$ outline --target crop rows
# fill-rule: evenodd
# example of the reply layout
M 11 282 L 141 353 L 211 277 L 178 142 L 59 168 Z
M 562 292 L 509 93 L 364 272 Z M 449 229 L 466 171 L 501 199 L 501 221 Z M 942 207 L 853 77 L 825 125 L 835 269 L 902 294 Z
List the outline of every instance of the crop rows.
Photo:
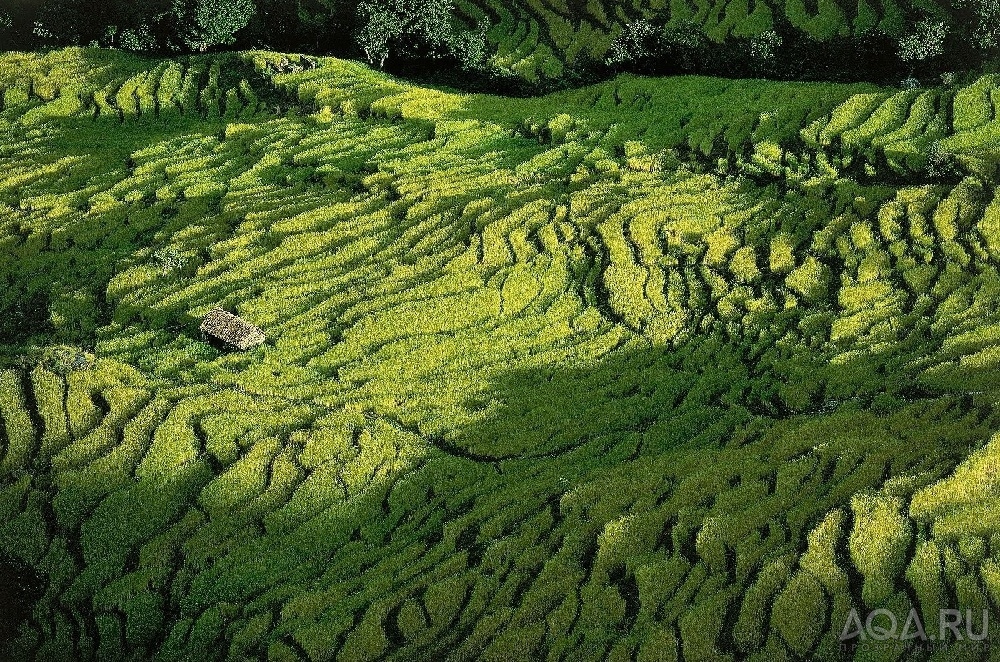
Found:
M 954 124 L 940 127 L 941 143 L 991 126 L 991 79 L 956 92 L 880 90 L 866 86 L 742 83 L 693 78 L 649 82 L 631 78 L 539 99 L 503 100 L 420 89 L 335 60 L 252 87 L 280 54 L 247 53 L 237 74 L 266 105 L 252 116 L 226 119 L 224 63 L 212 57 L 105 71 L 59 52 L 81 71 L 79 87 L 134 101 L 142 122 L 101 110 L 52 111 L 60 96 L 9 107 L 0 116 L 0 280 L 0 332 L 0 559 L 15 555 L 42 576 L 44 589 L 9 651 L 17 659 L 758 659 L 850 659 L 836 639 L 850 610 L 919 608 L 933 624 L 939 607 L 998 610 L 1000 580 L 994 504 L 1000 211 L 992 173 L 965 159 L 947 177 L 923 177 L 930 142 L 915 142 L 913 164 L 901 169 L 873 157 L 854 178 L 854 158 L 903 126 L 926 93 L 937 116 L 954 95 Z M 262 327 L 269 341 L 248 353 L 220 353 L 197 335 L 201 315 L 219 304 Z M 905 659 L 938 659 L 910 649 Z
M 603 0 L 592 0 L 579 4 L 528 0 L 518 3 L 500 3 L 477 0 L 463 5 L 463 15 L 490 18 L 489 38 L 497 51 L 491 62 L 501 71 L 520 76 L 532 82 L 561 77 L 564 67 L 582 57 L 600 62 L 606 57 L 612 41 L 627 24 L 639 19 L 652 19 L 673 27 L 691 24 L 698 26 L 713 42 L 720 43 L 730 38 L 747 39 L 775 29 L 777 24 L 787 24 L 818 43 L 848 37 L 869 37 L 880 34 L 895 38 L 903 35 L 912 16 L 925 12 L 932 16 L 944 16 L 955 11 L 951 6 L 930 4 L 921 5 L 887 0 L 879 3 L 848 0 L 821 0 L 814 2 L 799 0 L 697 0 L 636 0 L 630 3 L 610 3 Z
M 261 100 L 247 79 L 236 78 L 245 68 L 239 60 L 224 58 L 209 60 L 192 56 L 185 61 L 174 61 L 155 64 L 138 59 L 117 58 L 109 63 L 107 54 L 93 49 L 68 49 L 39 63 L 34 55 L 8 55 L 0 72 L 0 108 L 21 109 L 26 106 L 36 106 L 22 115 L 27 123 L 39 123 L 48 118 L 89 114 L 96 118 L 108 117 L 117 119 L 184 115 L 199 117 L 235 119 L 252 117 L 261 110 Z
M 992 178 L 996 172 L 995 146 L 1000 132 L 996 109 L 1000 103 L 1000 81 L 995 74 L 982 77 L 970 85 L 959 88 L 874 92 L 854 96 L 835 109 L 829 117 L 819 119 L 803 130 L 803 140 L 812 147 L 835 147 L 831 152 L 874 166 L 887 165 L 895 171 L 909 172 L 925 170 L 929 161 L 944 156 L 955 160 L 965 170 L 986 178 Z

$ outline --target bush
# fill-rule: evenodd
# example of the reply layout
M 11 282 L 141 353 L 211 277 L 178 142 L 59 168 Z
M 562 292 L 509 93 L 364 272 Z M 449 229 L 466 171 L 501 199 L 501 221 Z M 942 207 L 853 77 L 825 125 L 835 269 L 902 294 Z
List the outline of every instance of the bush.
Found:
M 756 263 L 756 254 L 753 246 L 745 246 L 738 249 L 733 256 L 729 266 L 730 270 L 736 278 L 737 282 L 744 283 L 748 283 L 755 282 L 761 275 Z
M 773 237 L 770 243 L 769 268 L 772 272 L 779 274 L 788 274 L 795 266 L 794 248 L 795 247 L 793 238 L 786 233 L 781 233 Z
M 818 302 L 827 296 L 831 270 L 813 256 L 809 256 L 804 263 L 792 271 L 785 280 L 787 286 L 810 302 Z
M 961 177 L 962 171 L 955 154 L 943 147 L 940 141 L 934 141 L 927 150 L 927 158 L 925 168 L 928 177 L 933 180 L 952 180 Z
M 968 13 L 971 20 L 971 37 L 975 46 L 984 51 L 991 51 L 1000 46 L 1000 0 L 957 0 L 952 4 Z
M 823 627 L 826 619 L 827 601 L 821 583 L 811 574 L 800 570 L 792 578 L 774 602 L 772 613 L 773 626 L 792 650 L 799 656 L 807 657 L 823 632 Z
M 753 583 L 745 592 L 733 633 L 734 640 L 739 650 L 749 652 L 759 649 L 766 639 L 769 616 L 769 608 L 774 602 L 775 595 L 788 583 L 790 575 L 788 558 L 780 558 L 767 564 L 760 570 Z
M 901 498 L 882 493 L 876 494 L 860 493 L 852 497 L 851 504 L 855 519 L 848 545 L 852 561 L 864 577 L 862 592 L 865 603 L 871 606 L 881 605 L 896 592 L 896 583 L 902 576 L 905 570 L 908 548 L 913 535 L 912 522 L 902 513 L 903 503 Z

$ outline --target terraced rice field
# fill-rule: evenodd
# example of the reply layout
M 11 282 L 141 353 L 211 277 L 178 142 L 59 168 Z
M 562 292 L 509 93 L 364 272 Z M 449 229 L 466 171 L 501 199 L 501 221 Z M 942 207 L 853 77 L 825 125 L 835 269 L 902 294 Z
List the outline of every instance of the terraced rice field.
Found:
M 602 62 L 614 40 L 628 24 L 638 20 L 653 20 L 673 27 L 696 26 L 713 42 L 720 43 L 728 39 L 747 39 L 775 29 L 803 34 L 817 43 L 844 38 L 898 38 L 912 29 L 916 17 L 923 16 L 936 20 L 955 18 L 959 5 L 952 3 L 850 0 L 656 0 L 566 2 L 562 0 L 527 0 L 501 3 L 488 0 L 462 0 L 455 5 L 470 24 L 483 25 L 484 19 L 489 21 L 488 39 L 499 50 L 491 61 L 499 70 L 534 82 L 560 78 L 567 67 L 588 59 Z
M 348 62 L 324 58 L 312 72 L 270 74 L 281 55 L 261 52 L 153 62 L 101 50 L 0 57 L 0 566 L 29 568 L 38 581 L 24 620 L 5 642 L 12 659 L 301 660 L 628 660 L 955 659 L 955 650 L 843 649 L 837 638 L 851 609 L 919 610 L 933 624 L 939 607 L 995 611 L 1000 603 L 998 343 L 1000 336 L 1000 198 L 996 194 L 999 79 L 989 76 L 963 87 L 902 91 L 869 86 L 629 77 L 544 98 L 515 100 L 414 87 Z M 199 319 L 218 304 L 264 329 L 269 342 L 247 353 L 222 353 L 198 337 Z M 989 648 L 968 647 L 968 659 L 986 659 Z

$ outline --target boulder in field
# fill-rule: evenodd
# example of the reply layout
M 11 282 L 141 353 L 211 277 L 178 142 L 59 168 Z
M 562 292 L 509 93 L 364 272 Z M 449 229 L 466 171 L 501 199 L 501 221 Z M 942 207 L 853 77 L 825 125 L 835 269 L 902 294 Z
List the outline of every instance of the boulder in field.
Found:
M 237 316 L 224 310 L 220 307 L 214 307 L 205 317 L 200 327 L 200 331 L 207 339 L 244 352 L 265 342 L 265 335 L 259 328 Z

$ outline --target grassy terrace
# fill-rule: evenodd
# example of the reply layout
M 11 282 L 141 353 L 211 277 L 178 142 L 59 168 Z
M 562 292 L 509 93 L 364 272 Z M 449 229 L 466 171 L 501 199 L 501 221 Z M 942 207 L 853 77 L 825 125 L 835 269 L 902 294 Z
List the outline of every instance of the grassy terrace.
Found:
M 315 71 L 272 75 L 273 52 L 146 61 L 110 51 L 69 49 L 42 55 L 0 55 L 0 563 L 36 576 L 19 628 L 3 634 L 12 659 L 301 660 L 734 660 L 851 659 L 836 641 L 850 609 L 920 610 L 935 628 L 940 607 L 1000 607 L 1000 407 L 1000 199 L 997 195 L 1000 76 L 963 86 L 902 90 L 856 85 L 632 77 L 536 99 L 507 99 L 415 87 L 346 61 L 323 58 Z M 262 327 L 270 340 L 249 353 L 219 353 L 198 336 L 199 318 L 217 303 Z M 860 652 L 856 659 L 956 659 L 957 652 Z

